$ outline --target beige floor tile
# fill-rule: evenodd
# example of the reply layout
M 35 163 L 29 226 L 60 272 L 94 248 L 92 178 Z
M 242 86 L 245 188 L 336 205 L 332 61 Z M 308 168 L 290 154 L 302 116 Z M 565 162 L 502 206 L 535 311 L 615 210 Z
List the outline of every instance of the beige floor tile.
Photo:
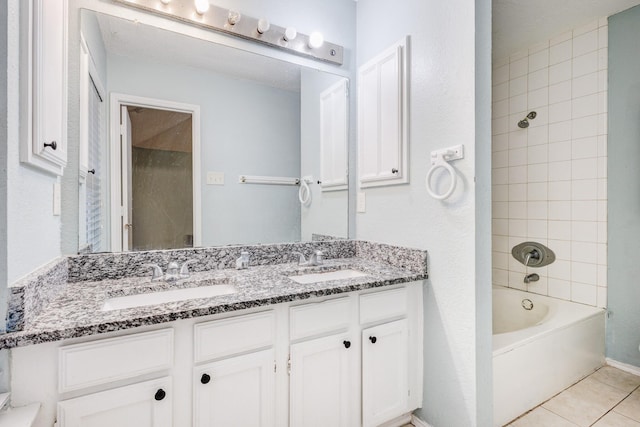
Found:
M 595 380 L 588 377 L 558 395 L 542 405 L 546 409 L 580 426 L 587 427 L 591 425 L 627 396 L 627 393 L 603 383 Z
M 640 423 L 633 420 L 622 415 L 612 411 L 608 413 L 596 423 L 592 427 L 640 427 Z
M 510 424 L 509 427 L 538 427 L 542 426 L 547 427 L 576 427 L 576 424 L 572 423 L 561 417 L 541 407 L 534 408 L 534 410 Z
M 592 378 L 616 388 L 629 393 L 636 389 L 640 384 L 640 377 L 623 371 L 610 366 L 604 366 L 590 376 Z
M 625 416 L 634 420 L 640 422 L 640 389 L 634 392 L 616 407 L 614 411 Z

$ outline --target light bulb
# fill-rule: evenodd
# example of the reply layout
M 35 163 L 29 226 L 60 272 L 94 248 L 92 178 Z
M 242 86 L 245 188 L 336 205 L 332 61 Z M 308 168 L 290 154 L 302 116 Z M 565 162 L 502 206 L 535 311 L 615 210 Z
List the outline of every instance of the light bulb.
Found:
M 165 5 L 169 4 L 171 0 L 161 0 L 161 2 Z
M 209 5 L 209 0 L 195 0 L 195 4 L 196 12 L 201 15 L 205 13 L 209 10 L 210 4 Z
M 324 39 L 322 34 L 318 32 L 312 32 L 309 37 L 308 46 L 313 49 L 316 49 L 322 46 L 324 42 Z
M 270 29 L 270 24 L 268 20 L 264 19 L 260 19 L 258 22 L 257 28 L 257 32 L 260 34 L 264 34 L 266 32 Z
M 229 25 L 236 25 L 241 19 L 241 15 L 239 12 L 230 10 L 228 13 L 228 17 L 227 22 L 228 20 Z
M 286 41 L 290 41 L 295 39 L 297 35 L 297 31 L 295 28 L 291 27 L 287 27 L 284 34 L 284 40 Z

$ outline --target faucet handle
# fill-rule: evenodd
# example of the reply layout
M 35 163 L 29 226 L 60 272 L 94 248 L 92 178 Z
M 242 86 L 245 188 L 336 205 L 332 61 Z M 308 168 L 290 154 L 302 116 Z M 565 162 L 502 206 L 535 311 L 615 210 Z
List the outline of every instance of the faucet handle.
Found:
M 189 265 L 195 263 L 199 260 L 195 259 L 189 259 L 183 263 L 180 269 L 180 273 L 179 273 L 181 277 L 186 278 L 190 277 Z
M 316 263 L 319 265 L 322 264 L 323 260 L 323 251 L 319 250 L 315 250 L 314 253 L 316 259 Z
M 303 253 L 297 251 L 293 251 L 292 254 L 293 255 L 298 255 L 299 257 L 298 261 L 298 265 L 301 265 L 306 263 L 306 259 Z
M 151 280 L 154 281 L 161 280 L 163 277 L 163 273 L 161 267 L 156 264 L 146 264 L 142 267 L 152 268 L 152 276 Z

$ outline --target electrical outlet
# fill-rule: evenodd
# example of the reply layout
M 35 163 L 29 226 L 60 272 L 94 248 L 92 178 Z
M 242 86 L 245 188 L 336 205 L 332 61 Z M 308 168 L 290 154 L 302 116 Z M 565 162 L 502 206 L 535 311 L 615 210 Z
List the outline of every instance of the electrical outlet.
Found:
M 208 172 L 206 176 L 206 184 L 209 185 L 224 185 L 224 173 L 222 172 Z
M 358 192 L 357 195 L 357 211 L 358 213 L 362 213 L 366 212 L 366 196 L 364 192 Z

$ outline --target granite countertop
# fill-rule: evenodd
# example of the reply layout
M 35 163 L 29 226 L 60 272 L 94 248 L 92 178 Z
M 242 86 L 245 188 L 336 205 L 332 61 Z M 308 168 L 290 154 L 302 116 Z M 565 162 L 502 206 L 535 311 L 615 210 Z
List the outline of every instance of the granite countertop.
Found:
M 69 283 L 65 290 L 50 301 L 24 330 L 0 335 L 0 348 L 9 348 L 92 335 L 142 326 L 263 306 L 408 282 L 427 278 L 427 271 L 419 272 L 393 266 L 387 263 L 357 257 L 326 260 L 322 266 L 306 267 L 293 263 L 253 266 L 246 270 L 222 269 L 193 273 L 190 278 L 171 283 L 159 281 L 152 283 L 149 277 L 136 277 Z M 212 284 L 231 284 L 237 289 L 236 293 L 207 298 L 185 300 L 177 302 L 107 311 L 101 309 L 108 298 L 178 288 L 208 285 Z M 299 284 L 287 276 L 343 269 L 356 269 L 368 275 L 361 277 L 306 284 Z

